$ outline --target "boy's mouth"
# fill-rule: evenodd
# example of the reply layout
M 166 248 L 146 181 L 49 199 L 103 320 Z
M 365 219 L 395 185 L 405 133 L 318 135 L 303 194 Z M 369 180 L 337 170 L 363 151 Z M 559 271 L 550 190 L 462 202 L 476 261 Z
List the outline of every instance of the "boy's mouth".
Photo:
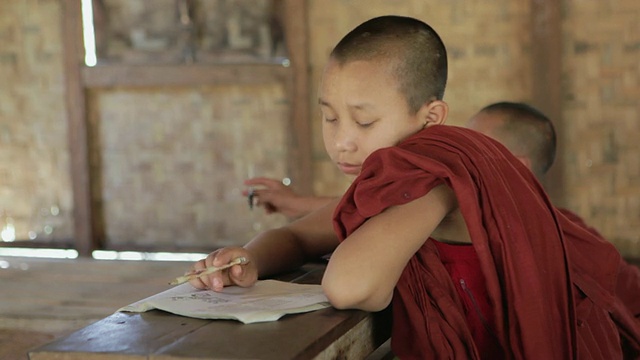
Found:
M 337 165 L 342 172 L 346 174 L 353 175 L 358 175 L 360 172 L 361 167 L 358 165 L 340 162 L 338 162 Z

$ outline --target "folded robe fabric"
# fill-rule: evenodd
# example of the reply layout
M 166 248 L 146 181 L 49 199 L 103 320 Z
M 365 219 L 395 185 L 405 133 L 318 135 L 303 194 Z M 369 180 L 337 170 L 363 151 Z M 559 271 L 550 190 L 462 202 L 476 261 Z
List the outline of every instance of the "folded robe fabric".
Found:
M 640 322 L 640 268 L 630 264 L 625 261 L 621 261 L 619 268 L 618 277 L 616 283 L 616 295 L 630 311 L 632 316 Z M 593 235 L 605 241 L 608 241 L 595 229 L 587 225 L 581 217 L 567 209 L 557 208 L 557 210 L 569 220 L 591 233 Z M 570 242 L 572 236 L 579 236 L 579 234 L 572 232 L 564 232 Z
M 580 229 L 567 218 L 558 214 L 535 177 L 501 144 L 472 130 L 451 126 L 432 126 L 410 137 L 397 146 L 378 150 L 367 158 L 359 175 L 343 197 L 334 214 L 334 228 L 342 241 L 369 218 L 392 206 L 407 203 L 428 193 L 433 187 L 443 183 L 453 188 L 486 279 L 487 292 L 496 314 L 496 334 L 508 358 L 523 359 L 613 359 L 622 357 L 617 324 L 623 324 L 632 339 L 638 327 L 623 307 L 617 307 L 614 291 L 621 256 L 612 245 Z M 473 342 L 451 279 L 439 259 L 431 239 L 425 239 L 425 245 L 409 260 L 394 291 L 392 349 L 400 359 L 477 359 L 482 358 Z M 572 243 L 566 241 L 563 226 L 579 234 Z M 615 322 L 610 313 L 617 309 L 619 318 Z
M 619 264 L 615 287 L 615 297 L 612 307 L 611 315 L 618 327 L 622 339 L 623 359 L 640 359 L 640 269 L 621 260 Z M 580 243 L 585 236 L 585 231 L 591 235 L 605 242 L 607 241 L 597 230 L 587 225 L 582 218 L 567 209 L 557 208 L 560 217 L 565 224 L 563 233 L 568 243 Z M 592 266 L 597 266 L 597 262 L 593 262 Z

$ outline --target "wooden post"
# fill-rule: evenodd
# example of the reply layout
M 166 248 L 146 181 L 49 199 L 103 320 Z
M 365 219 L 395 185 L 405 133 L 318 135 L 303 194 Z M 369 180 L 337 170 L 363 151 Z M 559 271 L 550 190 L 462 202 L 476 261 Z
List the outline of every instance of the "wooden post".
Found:
M 543 183 L 553 202 L 559 206 L 563 206 L 564 198 L 564 178 L 563 174 L 564 166 L 564 149 L 563 138 L 564 130 L 562 114 L 562 42 L 563 38 L 561 24 L 561 3 L 555 0 L 531 0 L 532 68 L 532 91 L 533 105 L 549 116 L 556 128 L 558 144 L 555 163 L 544 179 Z
M 68 115 L 68 136 L 70 156 L 70 167 L 73 198 L 74 230 L 74 240 L 76 248 L 80 256 L 91 256 L 91 252 L 96 248 L 96 240 L 94 235 L 92 223 L 91 188 L 90 176 L 85 94 L 81 73 L 81 68 L 84 61 L 81 1 L 61 1 L 64 10 L 62 19 L 63 49 L 67 115 Z
M 291 105 L 290 118 L 291 128 L 289 146 L 289 162 L 288 167 L 295 184 L 296 190 L 304 194 L 312 194 L 313 183 L 311 131 L 310 127 L 309 82 L 308 36 L 307 17 L 307 7 L 306 0 L 282 0 L 284 9 L 282 18 L 287 48 L 293 74 L 289 88 Z

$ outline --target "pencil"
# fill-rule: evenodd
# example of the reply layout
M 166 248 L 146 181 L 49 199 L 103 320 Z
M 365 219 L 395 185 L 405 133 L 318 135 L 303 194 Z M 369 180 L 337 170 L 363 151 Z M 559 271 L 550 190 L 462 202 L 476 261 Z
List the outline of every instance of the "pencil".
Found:
M 254 188 L 250 188 L 249 192 L 248 193 L 248 203 L 250 210 L 252 210 L 254 206 L 254 202 L 255 192 Z
M 232 267 L 232 266 L 245 264 L 249 261 L 244 257 L 239 257 L 227 264 L 219 267 L 210 267 L 178 277 L 169 283 L 171 285 L 178 285 L 203 276 Z

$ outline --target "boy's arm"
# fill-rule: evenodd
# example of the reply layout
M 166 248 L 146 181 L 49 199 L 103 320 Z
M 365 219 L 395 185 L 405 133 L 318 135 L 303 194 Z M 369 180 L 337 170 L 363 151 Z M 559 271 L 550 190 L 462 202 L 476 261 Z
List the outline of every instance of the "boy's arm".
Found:
M 189 281 L 194 287 L 202 289 L 207 288 L 217 291 L 228 285 L 237 285 L 245 287 L 252 286 L 259 277 L 266 277 L 290 270 L 296 269 L 311 259 L 318 258 L 333 251 L 338 244 L 338 239 L 333 230 L 332 221 L 333 212 L 339 200 L 335 199 L 322 208 L 288 225 L 279 228 L 268 230 L 258 235 L 242 248 L 236 247 L 231 247 L 219 249 L 209 254 L 206 258 L 195 263 L 193 271 L 200 271 L 212 266 L 219 267 L 229 263 L 238 257 L 243 257 L 247 260 L 246 264 L 233 266 L 227 270 L 217 272 Z
M 446 185 L 440 185 L 422 197 L 402 205 L 391 207 L 368 220 L 339 245 L 333 253 L 322 282 L 323 288 L 332 305 L 337 308 L 356 308 L 371 311 L 378 311 L 383 309 L 390 303 L 394 288 L 403 270 L 411 258 L 437 228 L 446 215 L 457 207 L 457 203 L 454 192 Z
M 326 205 L 304 217 L 280 228 L 267 231 L 259 235 L 243 247 L 249 251 L 255 259 L 259 276 L 263 277 L 272 275 L 297 268 L 312 259 L 320 257 L 333 251 L 339 243 L 333 228 L 332 218 L 339 199 L 330 200 Z
M 257 201 L 256 205 L 263 207 L 268 214 L 275 213 L 280 213 L 292 219 L 296 219 L 306 215 L 320 208 L 328 203 L 336 197 L 316 196 L 303 196 L 298 194 L 290 187 L 283 184 L 280 180 L 262 177 L 258 177 L 245 180 L 245 186 L 260 186 L 252 190 L 253 196 Z M 242 195 L 246 196 L 249 194 L 249 190 L 244 190 Z

